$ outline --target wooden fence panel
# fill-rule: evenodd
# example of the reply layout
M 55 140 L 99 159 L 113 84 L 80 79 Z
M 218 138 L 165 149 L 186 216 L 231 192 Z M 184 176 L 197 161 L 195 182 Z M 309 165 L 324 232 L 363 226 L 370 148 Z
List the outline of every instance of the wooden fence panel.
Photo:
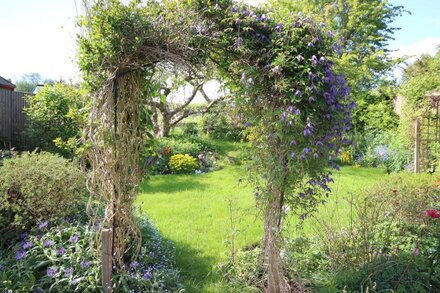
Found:
M 20 92 L 16 92 L 0 89 L 0 148 L 7 148 L 14 147 L 21 150 L 25 150 L 30 148 L 29 144 L 24 134 L 26 127 L 26 116 L 23 110 L 26 105 L 26 101 L 25 96 L 30 94 Z

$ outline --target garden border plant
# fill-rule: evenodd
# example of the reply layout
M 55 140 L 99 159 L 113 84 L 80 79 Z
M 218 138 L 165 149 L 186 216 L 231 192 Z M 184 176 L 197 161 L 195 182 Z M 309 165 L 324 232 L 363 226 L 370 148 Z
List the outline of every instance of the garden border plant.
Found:
M 220 74 L 236 97 L 237 105 L 245 115 L 253 147 L 249 175 L 265 220 L 263 247 L 267 276 L 266 289 L 270 292 L 289 292 L 289 282 L 285 279 L 280 252 L 283 210 L 288 206 L 303 219 L 323 200 L 321 195 L 329 192 L 330 173 L 326 169 L 329 165 L 337 168 L 333 161 L 341 145 L 346 142 L 344 135 L 350 127 L 350 116 L 353 103 L 349 103 L 344 77 L 333 72 L 331 59 L 335 54 L 332 32 L 314 23 L 310 18 L 300 15 L 274 21 L 269 10 L 238 4 L 231 0 L 215 1 L 148 1 L 146 6 L 137 0 L 125 5 L 116 0 L 96 0 L 91 2 L 81 23 L 85 33 L 80 38 L 80 64 L 85 80 L 94 94 L 88 134 L 90 145 L 89 158 L 91 169 L 88 186 L 95 198 L 106 206 L 104 228 L 112 229 L 113 237 L 111 245 L 114 265 L 118 271 L 124 271 L 128 261 L 139 253 L 140 233 L 133 218 L 132 207 L 140 177 L 139 156 L 144 142 L 145 125 L 151 125 L 150 114 L 141 111 L 142 99 L 149 99 L 148 91 L 141 96 L 141 84 L 146 79 L 149 84 L 156 64 L 166 63 L 183 68 L 210 63 L 216 64 Z

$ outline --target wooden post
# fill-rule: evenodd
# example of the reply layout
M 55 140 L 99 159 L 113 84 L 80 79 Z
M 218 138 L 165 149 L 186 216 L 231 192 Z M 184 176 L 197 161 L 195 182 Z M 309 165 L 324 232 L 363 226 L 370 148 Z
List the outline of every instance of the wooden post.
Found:
M 111 293 L 112 291 L 111 277 L 112 273 L 112 256 L 113 234 L 113 229 L 104 229 L 102 232 L 102 277 L 103 293 Z
M 415 122 L 415 139 L 414 158 L 414 171 L 415 173 L 419 173 L 420 171 L 420 122 L 418 118 L 417 118 Z

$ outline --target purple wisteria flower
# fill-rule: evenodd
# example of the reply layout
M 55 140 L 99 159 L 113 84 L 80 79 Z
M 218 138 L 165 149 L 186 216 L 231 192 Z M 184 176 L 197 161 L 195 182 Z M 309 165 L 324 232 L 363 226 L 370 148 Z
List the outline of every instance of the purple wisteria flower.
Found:
M 80 264 L 81 268 L 85 269 L 85 268 L 89 267 L 90 263 L 89 261 L 83 260 Z
M 52 277 L 52 278 L 57 274 L 58 268 L 54 266 L 50 267 L 47 270 L 47 276 Z
M 243 83 L 246 82 L 247 77 L 246 73 L 242 73 L 240 81 Z
M 282 122 L 286 122 L 287 118 L 287 113 L 286 112 L 282 112 L 281 116 L 281 120 Z
M 22 246 L 24 248 L 22 249 L 27 249 L 32 247 L 33 246 L 33 242 L 31 241 L 25 241 Z
M 286 111 L 291 114 L 298 115 L 302 114 L 301 113 L 301 111 L 296 107 L 291 105 L 287 107 Z
M 66 253 L 66 249 L 63 247 L 62 247 L 58 249 L 56 253 L 58 256 L 61 256 L 65 254 Z
M 46 221 L 40 221 L 36 224 L 38 224 L 38 228 L 41 229 L 43 229 L 47 227 L 48 226 L 48 222 Z
M 301 97 L 302 96 L 302 92 L 300 90 L 296 90 L 294 95 L 298 97 Z
M 70 284 L 73 285 L 77 285 L 79 283 L 80 279 L 81 278 L 75 278 L 71 280 Z
M 26 257 L 27 256 L 27 252 L 23 250 L 21 250 L 17 252 L 15 256 L 16 261 L 17 260 L 20 260 Z
M 310 48 L 314 47 L 314 46 L 313 42 L 308 42 L 307 47 Z
M 303 149 L 302 154 L 302 155 L 306 155 L 312 152 L 311 148 L 310 148 L 307 147 Z
M 291 153 L 291 157 L 294 158 L 296 158 L 296 154 L 293 150 Z
M 243 43 L 243 39 L 242 37 L 238 37 L 235 42 L 233 46 L 236 50 L 237 49 L 241 47 Z
M 76 234 L 74 236 L 73 234 L 70 238 L 70 242 L 72 243 L 74 243 L 78 242 L 79 238 Z
M 304 61 L 306 59 L 301 55 L 300 54 L 296 56 L 297 61 L 300 62 Z
M 64 270 L 64 277 L 67 278 L 71 277 L 73 275 L 74 269 L 71 267 L 67 268 Z
M 2 271 L 4 267 L 4 265 L 2 264 L 0 264 L 0 271 Z
M 280 33 L 282 31 L 283 27 L 283 25 L 281 24 L 276 24 L 274 28 L 275 32 Z
M 313 55 L 311 59 L 313 65 L 317 65 L 318 63 L 318 57 L 317 59 L 316 55 Z
M 303 135 L 307 137 L 308 136 L 312 135 L 314 130 L 314 126 L 313 125 L 309 120 L 306 124 L 305 129 L 304 127 Z
M 23 232 L 22 234 L 21 232 L 21 239 L 23 239 L 23 240 L 27 238 L 28 234 L 27 232 Z
M 329 30 L 328 30 L 326 34 L 327 34 L 328 37 L 334 37 L 334 35 L 333 31 Z
M 280 70 L 279 66 L 276 66 L 272 68 L 272 72 L 275 74 L 277 74 L 281 71 Z
M 269 19 L 269 18 L 266 14 L 262 14 L 260 18 L 259 17 L 260 21 L 265 22 L 263 21 L 268 21 Z
M 54 243 L 52 240 L 48 239 L 49 240 L 45 240 L 43 244 L 44 244 L 44 247 L 49 247 L 53 245 Z
M 341 45 L 335 43 L 334 45 L 333 43 L 332 50 L 338 55 L 342 55 L 343 53 L 343 49 Z

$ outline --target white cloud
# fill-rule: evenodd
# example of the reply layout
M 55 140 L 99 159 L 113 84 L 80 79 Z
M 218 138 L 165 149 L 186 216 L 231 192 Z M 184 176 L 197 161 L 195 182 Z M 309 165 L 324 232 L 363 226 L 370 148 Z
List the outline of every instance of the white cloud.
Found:
M 436 53 L 437 49 L 440 45 L 440 38 L 427 38 L 422 40 L 406 46 L 403 46 L 396 50 L 391 53 L 391 56 L 396 57 L 410 57 L 406 60 L 405 64 L 401 65 L 394 69 L 393 74 L 397 79 L 400 79 L 406 66 L 411 64 L 419 57 L 424 54 L 428 54 L 432 56 Z
M 392 53 L 392 56 L 396 57 L 411 56 L 409 62 L 414 61 L 415 59 L 423 54 L 429 54 L 433 56 L 433 54 L 434 56 L 438 46 L 440 46 L 440 37 L 438 38 L 427 38 L 418 42 L 405 46 L 403 46 Z

